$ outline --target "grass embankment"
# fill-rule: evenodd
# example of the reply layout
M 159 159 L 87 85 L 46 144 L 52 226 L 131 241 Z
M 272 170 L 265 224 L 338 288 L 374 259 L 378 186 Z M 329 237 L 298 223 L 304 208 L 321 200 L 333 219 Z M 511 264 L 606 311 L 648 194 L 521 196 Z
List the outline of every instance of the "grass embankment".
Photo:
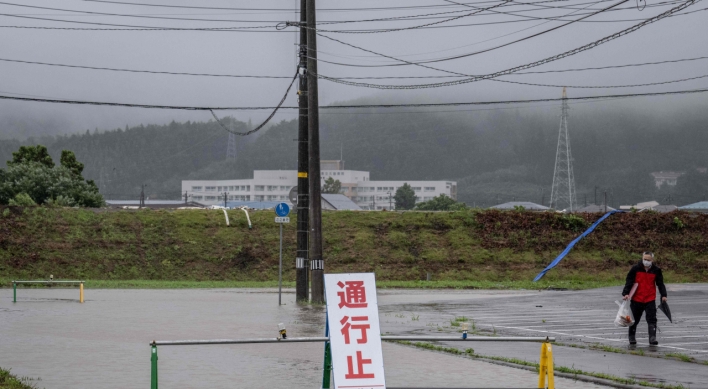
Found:
M 19 378 L 9 373 L 11 371 L 0 368 L 0 389 L 35 389 L 36 387 L 33 382 L 35 379 L 24 377 Z
M 701 282 L 708 278 L 708 215 L 638 213 L 614 215 L 606 220 L 537 285 L 530 282 L 566 245 L 601 215 L 568 216 L 548 213 L 480 211 L 450 212 L 325 212 L 323 216 L 324 255 L 328 272 L 375 272 L 381 287 L 488 288 L 536 288 L 554 287 L 574 289 L 621 284 L 628 268 L 638 260 L 638 252 L 647 249 L 655 250 L 667 282 Z M 226 227 L 222 211 L 208 210 L 115 211 L 76 209 L 4 207 L 0 209 L 0 279 L 6 287 L 11 279 L 46 279 L 50 273 L 57 279 L 87 279 L 86 287 L 182 288 L 187 287 L 277 287 L 279 234 L 272 211 L 250 212 L 253 228 L 249 230 L 242 211 L 229 211 L 232 227 Z M 293 214 L 284 231 L 284 280 L 287 287 L 294 282 L 295 219 Z M 427 273 L 431 273 L 433 281 L 425 282 Z

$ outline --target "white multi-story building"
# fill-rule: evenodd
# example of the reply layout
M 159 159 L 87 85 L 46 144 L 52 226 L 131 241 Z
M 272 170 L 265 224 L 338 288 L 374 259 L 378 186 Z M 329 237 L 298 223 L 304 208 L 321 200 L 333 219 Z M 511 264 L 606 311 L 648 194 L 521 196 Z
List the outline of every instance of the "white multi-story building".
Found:
M 404 183 L 408 183 L 416 193 L 417 202 L 427 201 L 439 195 L 444 194 L 454 199 L 457 198 L 456 181 L 369 181 L 370 173 L 365 171 L 344 170 L 341 161 L 322 161 L 321 184 L 330 177 L 341 182 L 341 193 L 348 197 L 363 209 L 372 210 L 393 209 L 395 205 L 394 197 L 396 192 Z M 291 189 L 297 185 L 297 170 L 256 170 L 252 179 L 222 180 L 188 180 L 182 181 L 182 193 L 186 193 L 192 201 L 198 202 L 206 205 L 218 205 L 223 203 L 225 196 L 227 201 L 288 201 L 288 195 Z
M 456 200 L 457 198 L 457 186 L 455 181 L 405 181 L 398 180 L 394 181 L 371 181 L 358 183 L 356 190 L 356 195 L 349 197 L 363 209 L 375 210 L 390 209 L 395 209 L 395 202 L 394 198 L 397 190 L 406 183 L 411 186 L 416 196 L 416 203 L 432 200 L 433 198 L 443 194 Z

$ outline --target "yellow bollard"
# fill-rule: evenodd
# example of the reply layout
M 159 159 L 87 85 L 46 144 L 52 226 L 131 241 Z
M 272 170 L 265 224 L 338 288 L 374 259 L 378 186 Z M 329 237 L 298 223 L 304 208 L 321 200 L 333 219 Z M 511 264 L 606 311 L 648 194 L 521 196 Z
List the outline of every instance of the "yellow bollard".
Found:
M 80 284 L 80 303 L 84 303 L 84 286 L 82 281 Z
M 547 366 L 546 370 L 548 379 L 548 389 L 554 389 L 554 370 L 553 365 L 554 367 L 553 358 L 552 347 L 551 343 L 546 343 L 547 353 L 547 361 L 546 359 Z
M 539 367 L 539 375 L 538 388 L 543 388 L 554 389 L 554 379 L 553 362 L 552 347 L 549 342 L 542 343 L 540 360 Z M 548 386 L 546 386 L 546 379 L 547 377 Z
M 547 360 L 546 346 L 545 348 L 546 342 L 542 343 L 540 358 L 539 363 L 539 370 L 538 389 L 545 389 L 546 377 L 546 358 Z

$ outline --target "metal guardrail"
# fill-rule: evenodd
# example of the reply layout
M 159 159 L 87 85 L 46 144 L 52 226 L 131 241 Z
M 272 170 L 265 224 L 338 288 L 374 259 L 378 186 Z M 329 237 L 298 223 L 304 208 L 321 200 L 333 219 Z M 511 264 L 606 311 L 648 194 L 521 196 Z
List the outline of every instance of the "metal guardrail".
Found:
M 465 331 L 462 337 L 444 336 L 395 336 L 389 335 L 381 336 L 381 340 L 388 341 L 444 341 L 485 342 L 495 341 L 510 342 L 542 342 L 539 372 L 538 388 L 554 389 L 553 363 L 551 342 L 555 342 L 555 338 L 543 337 L 468 337 Z M 284 337 L 272 338 L 228 339 L 198 340 L 154 341 L 150 343 L 151 349 L 151 389 L 158 389 L 158 363 L 157 346 L 213 345 L 226 344 L 250 344 L 277 343 L 281 344 L 292 343 L 325 342 L 325 366 L 323 374 L 328 375 L 331 370 L 331 364 L 328 360 L 329 336 L 323 337 L 310 337 L 288 338 Z M 399 389 L 444 389 L 442 388 L 424 388 L 396 388 Z M 330 388 L 328 379 L 323 385 L 324 388 Z M 284 335 L 283 329 L 280 336 Z M 546 387 L 546 379 L 548 384 Z
M 153 346 L 196 345 L 238 344 L 278 343 L 284 344 L 289 343 L 318 342 L 328 342 L 330 337 L 302 337 L 298 338 L 263 338 L 239 339 L 190 340 L 164 341 L 154 341 L 149 344 Z M 383 335 L 380 340 L 389 341 L 454 341 L 477 342 L 488 342 L 492 341 L 499 342 L 555 342 L 555 338 L 547 337 L 469 337 L 466 338 L 447 336 L 440 336 L 436 337 L 428 336 L 387 336 Z
M 46 284 L 50 285 L 55 284 L 79 284 L 79 293 L 80 291 L 79 302 L 84 303 L 84 280 L 12 280 L 13 290 L 13 303 L 17 302 L 16 298 L 17 296 L 17 284 Z

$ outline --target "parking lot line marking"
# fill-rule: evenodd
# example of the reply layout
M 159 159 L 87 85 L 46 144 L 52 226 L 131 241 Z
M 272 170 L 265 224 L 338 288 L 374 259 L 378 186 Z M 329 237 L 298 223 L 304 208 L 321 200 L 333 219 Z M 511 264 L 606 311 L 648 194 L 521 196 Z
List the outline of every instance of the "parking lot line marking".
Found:
M 549 331 L 528 329 L 522 328 L 513 327 L 499 326 L 498 328 L 514 329 L 528 331 L 545 333 L 548 334 L 561 335 L 573 337 L 582 337 L 590 339 L 606 340 L 613 342 L 626 342 L 626 340 L 597 337 L 593 337 L 577 334 L 571 334 L 554 331 Z M 690 351 L 698 353 L 708 353 L 708 350 L 698 350 L 678 347 L 666 345 L 659 345 L 655 347 L 660 347 L 681 350 Z

